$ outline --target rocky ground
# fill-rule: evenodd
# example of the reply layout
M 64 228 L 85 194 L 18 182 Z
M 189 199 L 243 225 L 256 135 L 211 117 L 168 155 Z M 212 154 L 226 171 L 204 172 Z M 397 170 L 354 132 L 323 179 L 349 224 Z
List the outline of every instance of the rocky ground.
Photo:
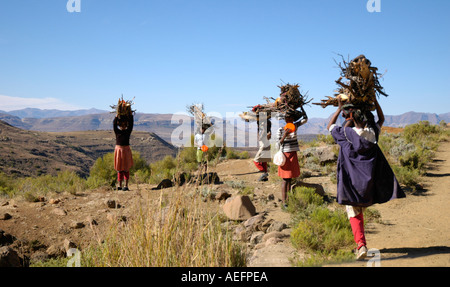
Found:
M 101 239 L 101 234 L 117 221 L 126 222 L 133 219 L 135 208 L 144 202 L 159 200 L 160 192 L 150 185 L 130 185 L 130 191 L 114 191 L 105 188 L 73 195 L 65 193 L 50 195 L 37 202 L 31 203 L 20 198 L 10 199 L 0 199 L 0 259 L 0 266 L 11 265 L 22 265 L 56 256 L 63 256 L 69 248 L 75 247 L 81 249 Z M 381 223 L 370 223 L 367 227 L 367 237 L 369 248 L 375 248 L 381 252 L 381 266 L 450 266 L 450 229 L 448 223 L 447 203 L 449 202 L 450 170 L 450 143 L 444 143 L 440 148 L 428 174 L 424 191 L 409 195 L 404 199 L 373 207 L 381 213 Z M 280 200 L 280 181 L 276 178 L 272 178 L 267 182 L 258 182 L 259 175 L 256 171 L 251 159 L 246 160 L 228 160 L 209 168 L 220 176 L 220 184 L 210 185 L 208 190 L 213 196 L 204 203 L 210 208 L 215 208 L 219 213 L 224 213 L 225 198 L 237 196 L 240 188 L 248 187 L 252 192 L 251 204 L 255 207 L 254 216 L 248 216 L 232 225 L 234 237 L 248 246 L 249 256 L 248 265 L 267 267 L 290 267 L 293 261 L 303 257 L 303 253 L 293 248 L 290 242 L 291 222 L 290 214 L 282 210 Z M 323 177 L 316 173 L 310 176 L 303 181 L 333 196 L 337 189 L 328 176 Z M 371 258 L 365 261 L 345 264 L 340 266 L 367 266 Z M 175 190 L 173 186 L 162 191 L 169 194 Z

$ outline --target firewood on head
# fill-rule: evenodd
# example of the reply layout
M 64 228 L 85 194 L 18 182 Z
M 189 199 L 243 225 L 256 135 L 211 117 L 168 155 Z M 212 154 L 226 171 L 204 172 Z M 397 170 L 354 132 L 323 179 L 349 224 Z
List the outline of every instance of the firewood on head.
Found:
M 377 72 L 378 68 L 372 66 L 372 62 L 363 55 L 360 55 L 347 63 L 341 54 L 342 62 L 337 64 L 341 70 L 341 77 L 335 82 L 339 87 L 334 98 L 330 97 L 327 99 L 323 100 L 319 103 L 313 103 L 313 104 L 322 106 L 324 109 L 328 106 L 338 106 L 338 97 L 345 98 L 349 102 L 358 106 L 364 106 L 365 109 L 373 111 L 375 108 L 374 102 L 379 95 L 389 96 L 384 92 L 384 88 L 380 84 L 378 79 L 383 76 Z M 345 82 L 341 81 L 345 78 Z

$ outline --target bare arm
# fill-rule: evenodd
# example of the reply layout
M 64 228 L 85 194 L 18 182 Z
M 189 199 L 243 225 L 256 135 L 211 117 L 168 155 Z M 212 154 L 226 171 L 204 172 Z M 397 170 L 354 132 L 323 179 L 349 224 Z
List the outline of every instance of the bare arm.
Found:
M 300 107 L 303 113 L 303 115 L 300 120 L 295 123 L 295 125 L 297 128 L 307 123 L 308 121 L 308 117 L 306 113 L 303 108 L 304 107 Z
M 331 119 L 329 123 L 328 122 L 327 130 L 329 130 L 332 125 L 335 124 L 338 118 L 342 108 L 342 103 L 339 97 L 338 100 L 339 106 L 338 108 L 334 114 L 333 114 Z

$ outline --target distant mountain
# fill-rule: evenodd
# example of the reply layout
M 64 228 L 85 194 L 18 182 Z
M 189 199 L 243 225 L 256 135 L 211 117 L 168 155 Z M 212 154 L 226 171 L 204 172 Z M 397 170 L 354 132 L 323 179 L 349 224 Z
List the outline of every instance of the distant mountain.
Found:
M 4 113 L 0 113 L 0 119 L 16 127 L 28 130 L 48 132 L 71 132 L 75 131 L 112 130 L 112 123 L 114 115 L 109 112 L 95 109 L 75 111 L 41 110 L 37 109 L 27 109 Z M 177 121 L 172 122 L 173 114 L 151 114 L 137 113 L 135 116 L 135 130 L 155 133 L 165 141 L 170 142 L 173 131 L 179 127 L 180 123 Z M 442 120 L 450 123 L 450 113 L 441 114 L 409 112 L 404 114 L 395 116 L 386 115 L 385 126 L 396 127 L 402 127 L 422 121 L 426 120 L 433 124 L 438 124 Z M 226 119 L 222 121 L 224 129 L 231 124 L 237 125 L 235 130 L 234 139 L 235 146 L 244 146 L 249 140 L 249 134 L 252 135 L 256 134 L 256 124 L 244 124 L 241 119 Z M 330 119 L 316 118 L 310 118 L 307 123 L 299 129 L 299 134 L 303 135 L 320 134 L 327 134 L 327 125 Z M 187 116 L 181 118 L 186 123 L 191 124 L 191 131 L 193 131 L 193 119 Z M 338 123 L 342 123 L 342 118 L 339 118 Z
M 98 114 L 107 113 L 108 111 L 96 109 L 95 108 L 82 110 L 78 110 L 68 111 L 53 109 L 48 110 L 46 109 L 27 108 L 25 109 L 17 110 L 6 112 L 0 111 L 0 113 L 6 113 L 10 115 L 16 116 L 20 118 L 34 118 L 39 119 L 44 118 L 67 117 L 81 116 L 94 114 Z

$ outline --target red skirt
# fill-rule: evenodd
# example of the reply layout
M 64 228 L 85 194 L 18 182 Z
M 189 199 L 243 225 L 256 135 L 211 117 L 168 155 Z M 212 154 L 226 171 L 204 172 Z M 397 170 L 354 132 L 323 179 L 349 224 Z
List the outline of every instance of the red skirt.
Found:
M 132 154 L 130 146 L 121 146 L 117 145 L 115 146 L 114 157 L 114 169 L 117 171 L 123 171 L 127 172 L 131 169 L 133 165 L 133 161 Z
M 286 156 L 286 161 L 285 165 L 281 167 L 279 165 L 278 170 L 278 176 L 284 179 L 286 179 L 295 178 L 300 176 L 300 168 L 298 160 L 297 152 L 295 151 L 293 152 L 284 152 L 285 158 Z

